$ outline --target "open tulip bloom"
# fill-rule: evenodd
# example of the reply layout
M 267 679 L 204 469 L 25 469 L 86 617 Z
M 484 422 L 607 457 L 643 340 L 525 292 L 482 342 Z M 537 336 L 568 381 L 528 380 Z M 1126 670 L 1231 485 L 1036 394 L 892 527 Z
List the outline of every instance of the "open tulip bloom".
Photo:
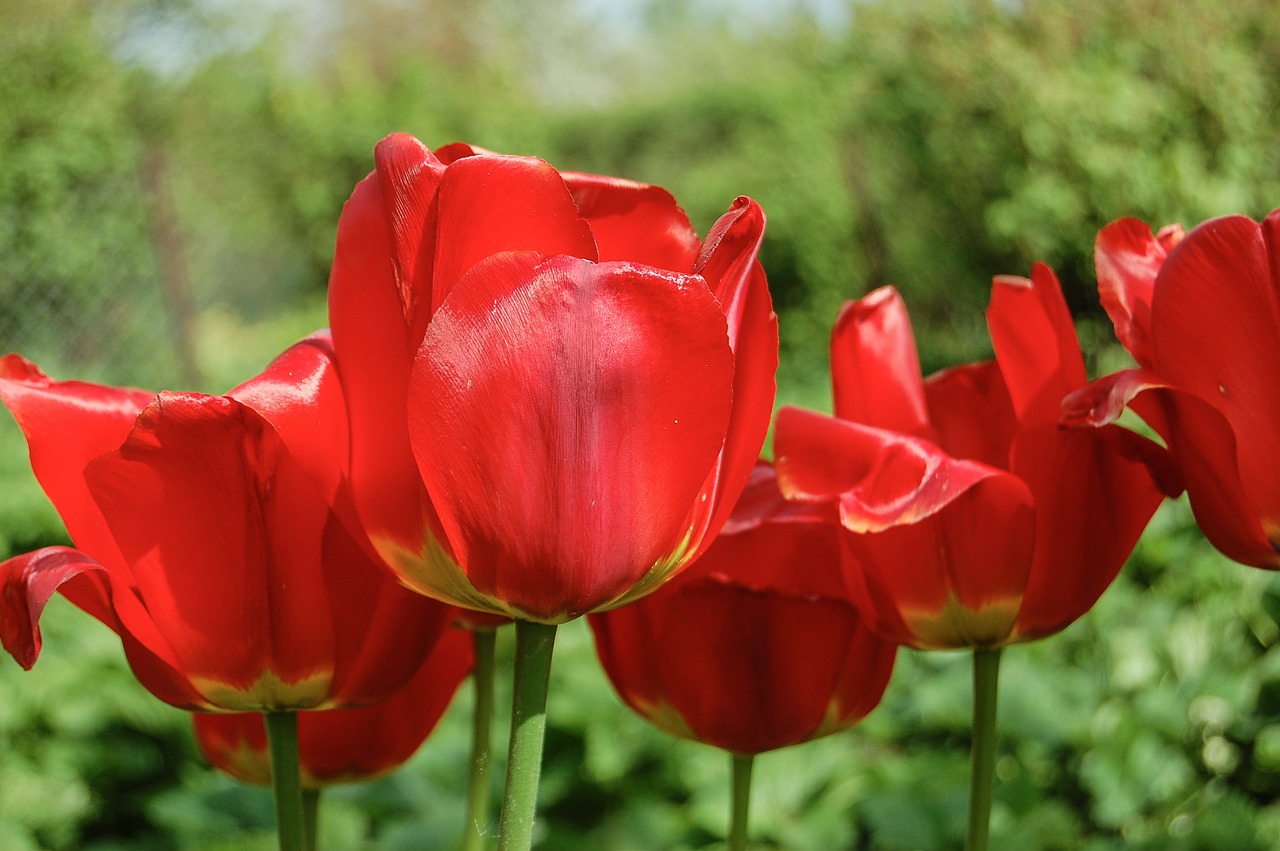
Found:
M 786 502 L 778 490 L 772 466 L 761 462 L 722 533 L 696 563 L 652 595 L 590 618 L 600 662 L 619 695 L 636 712 L 666 732 L 722 748 L 732 754 L 735 779 L 729 848 L 745 848 L 751 762 L 754 755 L 847 729 L 878 705 L 892 670 L 896 646 L 869 631 L 855 607 L 841 575 L 841 547 L 833 507 Z
M 886 287 L 844 307 L 831 339 L 835 418 L 791 408 L 780 411 L 774 441 L 782 492 L 799 499 L 838 501 L 847 549 L 846 578 L 870 625 L 888 639 L 920 649 L 975 648 L 975 770 L 971 801 L 969 847 L 985 849 L 994 735 L 995 691 L 1000 647 L 1059 632 L 1087 611 L 1115 577 L 1165 492 L 1178 489 L 1162 448 L 1116 425 L 1088 431 L 1059 426 L 1061 399 L 1087 382 L 1072 322 L 1053 271 L 1037 263 L 1030 278 L 995 278 L 988 320 L 996 360 L 945 370 L 923 381 L 908 318 L 897 292 Z
M 434 152 L 402 133 L 377 145 L 374 172 L 357 186 L 340 219 L 329 293 L 330 321 L 351 417 L 352 485 L 359 513 L 377 551 L 409 587 L 450 603 L 516 618 L 518 668 L 548 666 L 556 624 L 648 594 L 702 552 L 727 517 L 750 472 L 766 432 L 773 402 L 778 338 L 765 278 L 756 259 L 765 219 L 755 202 L 740 197 L 701 242 L 673 198 L 660 188 L 607 177 L 557 171 L 539 159 L 497 155 L 457 143 Z M 516 704 L 536 705 L 546 684 L 544 673 L 518 681 Z M 507 803 L 521 810 L 502 824 L 532 821 L 532 792 L 513 805 L 509 783 Z M 540 708 L 527 725 L 541 757 Z M 527 847 L 531 837 L 507 838 L 503 848 Z
M 169 392 L 158 394 L 77 382 L 56 382 L 15 354 L 0 360 L 0 395 L 27 437 L 34 474 L 62 517 L 76 548 L 49 547 L 0 564 L 3 637 L 6 648 L 27 668 L 39 653 L 38 615 L 55 589 L 119 634 L 133 673 L 148 690 L 165 702 L 187 710 L 257 712 L 289 720 L 296 711 L 372 704 L 398 691 L 418 668 L 452 617 L 453 609 L 400 588 L 362 540 L 346 488 L 346 412 L 327 337 L 321 334 L 295 345 L 258 376 L 224 396 Z
M 1074 425 L 1107 426 L 1129 405 L 1165 441 L 1183 478 L 1192 509 L 1206 538 L 1226 556 L 1248 565 L 1280 570 L 1280 439 L 1276 392 L 1280 371 L 1280 209 L 1260 223 L 1240 215 L 1209 220 L 1185 235 L 1176 225 L 1155 233 L 1134 218 L 1116 221 L 1099 232 L 1095 251 L 1100 295 L 1119 339 L 1139 366 L 1097 380 L 1064 402 L 1064 421 Z

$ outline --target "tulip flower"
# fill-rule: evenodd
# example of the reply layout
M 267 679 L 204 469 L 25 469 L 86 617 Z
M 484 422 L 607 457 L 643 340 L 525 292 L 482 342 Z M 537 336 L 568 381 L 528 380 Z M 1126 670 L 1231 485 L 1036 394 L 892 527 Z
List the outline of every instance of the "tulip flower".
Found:
M 628 706 L 666 732 L 719 747 L 731 753 L 736 774 L 745 773 L 732 820 L 730 848 L 744 847 L 748 785 L 753 755 L 820 737 L 852 726 L 878 704 L 891 673 L 896 647 L 870 631 L 855 608 L 841 575 L 841 547 L 833 510 L 783 501 L 771 465 L 761 462 L 722 533 L 695 564 L 645 599 L 590 617 L 599 658 L 613 686 Z
M 471 667 L 471 639 L 460 629 L 450 628 L 444 634 L 405 686 L 386 700 L 368 706 L 307 712 L 299 715 L 299 750 L 302 787 L 313 792 L 333 784 L 370 780 L 390 772 L 409 759 L 436 726 Z M 193 714 L 193 725 L 200 750 L 214 767 L 242 782 L 267 786 L 272 782 L 265 727 L 260 714 Z
M 62 517 L 76 548 L 49 547 L 0 564 L 5 646 L 28 666 L 40 648 L 36 620 L 53 587 L 120 635 L 131 668 L 144 686 L 163 701 L 188 710 L 287 713 L 373 703 L 400 690 L 441 635 L 454 610 L 400 588 L 361 539 L 346 487 L 346 414 L 327 336 L 315 336 L 292 347 L 260 375 L 223 396 L 166 392 L 152 398 L 141 391 L 51 380 L 32 364 L 13 354 L 0 361 L 0 395 L 28 439 L 35 475 Z
M 975 648 L 975 775 L 970 848 L 985 847 L 999 648 L 1059 632 L 1086 612 L 1113 580 L 1165 493 L 1178 490 L 1162 448 L 1116 425 L 1096 430 L 1065 429 L 1058 424 L 1061 399 L 1087 380 L 1073 325 L 1053 271 L 1037 263 L 1030 278 L 996 277 L 988 318 L 996 360 L 946 370 L 922 381 L 908 318 L 897 292 L 887 287 L 845 307 L 833 331 L 832 358 L 836 419 L 791 408 L 779 413 L 775 442 L 782 491 L 798 499 L 837 500 L 852 555 L 846 577 L 871 627 L 893 641 L 920 649 Z
M 1193 512 L 1207 539 L 1225 555 L 1244 564 L 1280 570 L 1280 443 L 1272 410 L 1280 365 L 1275 346 L 1280 339 L 1280 209 L 1260 223 L 1239 215 L 1207 221 L 1184 236 L 1176 225 L 1156 233 L 1134 219 L 1117 220 L 1099 232 L 1095 252 L 1100 293 L 1120 340 L 1139 365 L 1098 380 L 1064 401 L 1064 423 L 1107 427 L 1130 405 L 1166 443 L 1183 478 Z
M 375 548 L 408 587 L 450 603 L 517 620 L 517 667 L 531 671 L 516 684 L 521 718 L 541 718 L 548 667 L 555 625 L 641 596 L 675 574 L 704 550 L 726 519 L 748 478 L 769 424 L 777 362 L 777 329 L 763 272 L 757 261 L 765 217 L 755 202 L 741 197 L 701 241 L 672 197 L 660 188 L 607 177 L 558 171 L 539 159 L 497 155 L 457 143 L 434 152 L 401 133 L 384 139 L 375 150 L 375 170 L 356 187 L 340 218 L 329 292 L 330 322 L 351 418 L 352 484 L 358 510 Z M 540 759 L 541 723 L 515 723 L 518 738 L 530 734 L 528 760 Z M 527 789 L 511 822 L 532 826 L 532 791 Z M 529 847 L 523 830 L 502 848 Z M 522 757 L 511 759 L 509 774 L 525 775 Z
M 376 146 L 376 170 L 357 186 L 340 219 L 330 290 L 330 319 L 351 417 L 353 486 L 359 511 L 377 550 L 409 586 L 462 607 L 555 624 L 645 593 L 693 559 L 722 525 L 748 476 L 768 426 L 777 358 L 776 322 L 756 255 L 765 222 L 757 204 L 740 198 L 702 244 L 672 197 L 659 187 L 556 170 L 538 159 L 493 155 L 459 144 L 433 153 L 410 136 L 392 135 Z

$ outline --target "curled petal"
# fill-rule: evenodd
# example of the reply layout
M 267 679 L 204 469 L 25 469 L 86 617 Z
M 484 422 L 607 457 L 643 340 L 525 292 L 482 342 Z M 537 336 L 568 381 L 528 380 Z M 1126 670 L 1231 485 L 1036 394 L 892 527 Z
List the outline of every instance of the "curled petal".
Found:
M 39 618 L 52 595 L 63 583 L 85 571 L 105 569 L 103 565 L 89 556 L 68 547 L 52 546 L 12 558 L 0 565 L 0 581 L 2 588 L 0 595 L 0 636 L 4 647 L 24 669 L 31 669 L 38 657 L 42 642 L 39 627 Z
M 906 307 L 895 287 L 881 287 L 859 300 L 847 303 L 842 307 L 832 331 L 831 360 L 835 414 L 843 419 L 920 436 L 930 435 L 930 425 L 916 347 Z
M 815 499 L 838 497 L 843 526 L 858 533 L 877 532 L 932 517 L 979 484 L 1008 492 L 1010 498 L 1030 504 L 1030 496 L 1021 482 L 1007 473 L 978 462 L 952 458 L 929 441 L 841 420 L 787 406 L 778 415 L 775 439 L 779 485 L 788 498 Z
M 1169 251 L 1183 236 L 1181 226 L 1173 225 L 1161 230 L 1160 235 L 1153 235 L 1149 227 L 1138 220 L 1127 217 L 1111 223 L 1099 232 L 1095 245 L 1095 262 L 1100 300 L 1114 326 L 1118 339 L 1140 365 L 1146 368 L 1152 367 L 1151 334 L 1151 306 L 1154 281 Z
M 730 412 L 733 365 L 723 314 L 700 279 L 624 264 L 593 264 L 572 256 L 498 255 L 477 266 L 453 291 L 430 326 L 415 364 L 409 418 L 418 467 L 471 590 L 433 567 L 409 578 L 434 594 L 470 607 L 550 622 L 566 620 L 616 600 L 653 569 L 661 577 L 682 563 L 691 533 L 690 512 L 722 446 Z

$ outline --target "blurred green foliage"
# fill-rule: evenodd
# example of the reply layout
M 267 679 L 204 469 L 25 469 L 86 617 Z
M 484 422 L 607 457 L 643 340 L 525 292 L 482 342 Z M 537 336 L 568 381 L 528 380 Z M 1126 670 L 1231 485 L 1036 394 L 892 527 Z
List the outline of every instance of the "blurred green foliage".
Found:
M 566 0 L 527 10 L 513 0 L 328 3 L 326 17 L 282 4 L 272 20 L 246 3 L 202 4 L 148 0 L 15 0 L 0 6 L 0 336 L 60 377 L 223 390 L 260 368 L 276 351 L 324 322 L 323 295 L 337 214 L 383 134 L 406 129 L 434 146 L 460 138 L 499 151 L 540 155 L 561 167 L 621 175 L 670 187 L 702 233 L 739 193 L 758 197 L 770 217 L 763 257 L 785 336 L 779 399 L 826 407 L 826 333 L 841 301 L 896 282 L 911 305 L 927 370 L 985 353 L 981 313 L 991 276 L 1047 261 L 1060 272 L 1096 367 L 1115 367 L 1092 293 L 1091 240 L 1106 220 L 1132 214 L 1158 225 L 1240 211 L 1258 217 L 1280 202 L 1280 154 L 1273 119 L 1280 111 L 1280 20 L 1267 0 L 1161 2 L 865 2 L 844 6 L 850 26 L 821 27 L 802 2 L 755 27 L 713 2 L 639 2 L 593 18 Z M 1280 849 L 1280 587 L 1270 575 L 1229 564 L 1202 542 L 1182 502 L 1163 509 L 1124 574 L 1091 615 L 1059 637 L 1006 652 L 993 843 L 1004 849 Z M 160 705 L 131 680 L 114 637 L 58 599 L 45 617 L 46 653 L 30 674 L 0 659 L 0 849 L 248 849 L 274 846 L 269 796 L 208 772 L 196 757 L 183 714 Z M 965 654 L 903 654 L 883 706 L 855 731 L 759 758 L 752 823 L 762 848 L 941 849 L 959 846 L 965 811 L 970 672 Z M 704 746 L 666 739 L 624 711 L 596 666 L 585 627 L 563 629 L 554 670 L 540 848 L 697 849 L 716 847 L 727 823 L 728 758 Z M 326 848 L 448 848 L 458 834 L 469 697 L 465 688 L 436 735 L 406 769 L 380 781 L 328 792 L 323 829 Z M 60 522 L 31 478 L 16 428 L 0 423 L 0 543 L 9 554 L 64 540 Z

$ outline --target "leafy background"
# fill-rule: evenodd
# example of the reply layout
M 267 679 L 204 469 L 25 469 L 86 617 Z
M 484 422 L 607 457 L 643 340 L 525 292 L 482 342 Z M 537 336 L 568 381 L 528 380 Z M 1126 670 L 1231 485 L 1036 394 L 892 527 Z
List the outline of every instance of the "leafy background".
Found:
M 991 276 L 1047 261 L 1061 274 L 1095 372 L 1123 365 L 1094 297 L 1091 246 L 1098 227 L 1124 214 L 1160 224 L 1238 212 L 1260 217 L 1280 202 L 1280 20 L 1267 0 L 991 3 L 974 0 L 756 2 L 635 0 L 629 3 L 399 0 L 199 4 L 180 0 L 9 0 L 0 12 L 0 347 L 21 351 L 58 377 L 221 391 L 259 370 L 275 352 L 324 322 L 324 290 L 338 212 L 383 134 L 406 129 L 434 146 L 461 138 L 502 152 L 538 154 L 560 167 L 622 175 L 668 186 L 703 232 L 739 193 L 757 197 L 771 217 L 763 255 L 784 331 L 779 400 L 828 407 L 825 338 L 840 302 L 887 282 L 899 284 L 912 310 L 927 370 L 988 354 L 981 318 Z M 1232 565 L 1203 543 L 1181 501 L 1162 508 L 1124 573 L 1091 614 L 1059 636 L 1005 653 L 993 846 L 1006 849 L 1280 849 L 1280 587 L 1270 574 Z M 199 761 L 183 714 L 156 702 L 133 681 L 112 634 L 58 599 L 45 615 L 46 653 L 30 674 L 0 658 L 0 849 L 271 849 L 270 796 L 220 777 Z M 970 673 L 966 654 L 903 652 L 883 705 L 856 730 L 758 759 L 752 828 L 763 848 L 942 849 L 960 845 L 966 795 Z M 670 740 L 626 714 L 598 669 L 585 627 L 563 628 L 555 660 L 540 848 L 699 849 L 718 845 L 727 821 L 727 757 L 697 744 Z M 322 830 L 327 848 L 450 848 L 459 836 L 470 695 L 468 687 L 411 765 L 386 779 L 327 792 Z M 0 550 L 10 554 L 66 539 L 59 520 L 32 479 L 17 428 L 0 422 Z

